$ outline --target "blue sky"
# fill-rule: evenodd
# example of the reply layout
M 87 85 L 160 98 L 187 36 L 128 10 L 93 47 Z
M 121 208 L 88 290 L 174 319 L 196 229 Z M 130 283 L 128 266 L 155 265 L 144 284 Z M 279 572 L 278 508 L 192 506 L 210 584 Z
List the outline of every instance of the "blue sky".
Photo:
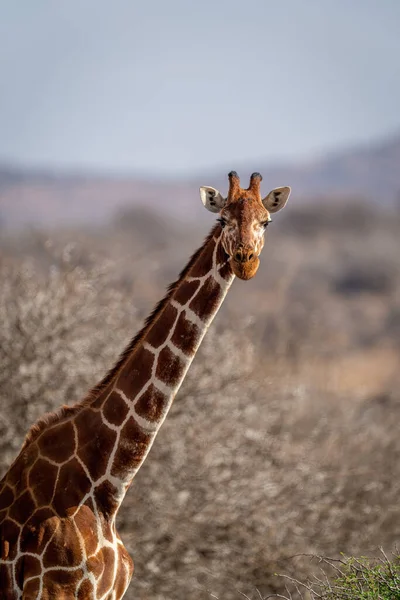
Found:
M 400 131 L 400 0 L 199 0 L 67 0 L 62 2 L 51 0 L 0 0 L 0 162 L 67 168 L 76 167 L 175 176 L 254 160 L 275 163 L 284 160 L 303 160 L 324 151 L 364 142 Z

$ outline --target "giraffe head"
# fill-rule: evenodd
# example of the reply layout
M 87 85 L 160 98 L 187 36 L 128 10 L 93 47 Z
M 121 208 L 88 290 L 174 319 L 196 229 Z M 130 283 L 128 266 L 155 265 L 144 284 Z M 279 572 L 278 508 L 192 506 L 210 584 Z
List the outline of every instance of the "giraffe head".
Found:
M 273 189 L 267 196 L 261 198 L 260 185 L 262 177 L 258 172 L 251 175 L 249 188 L 243 190 L 240 186 L 240 180 L 236 172 L 232 171 L 229 175 L 229 190 L 226 199 L 217 189 L 207 186 L 200 188 L 200 195 L 204 206 L 210 211 L 220 215 L 219 219 L 222 229 L 221 237 L 224 250 L 230 257 L 231 266 L 234 273 L 239 278 L 247 280 L 253 277 L 257 271 L 259 264 L 259 256 L 264 244 L 264 234 L 271 219 L 270 214 L 278 211 L 284 207 L 289 197 L 291 188 L 286 186 Z

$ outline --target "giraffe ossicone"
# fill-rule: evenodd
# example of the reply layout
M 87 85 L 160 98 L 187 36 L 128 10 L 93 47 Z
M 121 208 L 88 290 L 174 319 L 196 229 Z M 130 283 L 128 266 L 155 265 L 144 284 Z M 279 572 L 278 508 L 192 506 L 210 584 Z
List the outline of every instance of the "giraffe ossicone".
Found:
M 290 187 L 275 188 L 263 199 L 260 192 L 261 174 L 253 173 L 248 189 L 242 189 L 237 174 L 229 173 L 229 190 L 226 197 L 212 187 L 200 187 L 201 200 L 208 210 L 219 213 L 219 219 L 202 245 L 193 256 L 111 370 L 79 403 L 46 416 L 31 428 L 18 455 L 0 483 L 0 600 L 52 600 L 58 597 L 70 600 L 121 600 L 133 575 L 133 563 L 116 530 L 116 515 L 133 478 L 145 459 L 202 340 L 210 324 L 222 303 L 235 275 L 244 280 L 254 277 L 259 265 L 259 256 L 264 244 L 264 234 L 272 213 L 284 208 L 290 193 Z

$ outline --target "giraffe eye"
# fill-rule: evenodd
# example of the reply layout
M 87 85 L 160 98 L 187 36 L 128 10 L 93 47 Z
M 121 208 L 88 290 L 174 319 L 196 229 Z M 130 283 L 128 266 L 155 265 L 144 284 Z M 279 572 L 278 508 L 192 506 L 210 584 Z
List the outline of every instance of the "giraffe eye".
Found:
M 222 228 L 224 228 L 226 224 L 226 221 L 222 218 L 218 218 L 217 220 L 220 224 Z
M 261 223 L 261 224 L 264 228 L 265 229 L 272 221 L 273 220 L 268 220 Z

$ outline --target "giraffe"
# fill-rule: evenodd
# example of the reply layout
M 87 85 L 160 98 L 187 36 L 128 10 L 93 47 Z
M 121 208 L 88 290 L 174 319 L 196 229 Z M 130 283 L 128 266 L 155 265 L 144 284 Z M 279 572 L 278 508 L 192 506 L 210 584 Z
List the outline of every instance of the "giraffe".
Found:
M 148 318 L 143 327 L 121 355 L 117 363 L 82 400 L 72 407 L 65 406 L 38 421 L 29 431 L 19 454 L 0 483 L 0 600 L 52 600 L 58 598 L 69 600 L 121 600 L 133 575 L 133 563 L 116 529 L 117 512 L 134 477 L 147 455 L 203 338 L 236 275 L 245 281 L 254 276 L 259 266 L 259 256 L 264 244 L 264 233 L 273 213 L 284 207 L 290 194 L 290 187 L 275 188 L 263 199 L 260 192 L 261 174 L 253 173 L 248 189 L 242 189 L 237 172 L 229 173 L 229 190 L 226 199 L 214 187 L 200 187 L 201 200 L 206 209 L 219 215 L 218 222 Z

